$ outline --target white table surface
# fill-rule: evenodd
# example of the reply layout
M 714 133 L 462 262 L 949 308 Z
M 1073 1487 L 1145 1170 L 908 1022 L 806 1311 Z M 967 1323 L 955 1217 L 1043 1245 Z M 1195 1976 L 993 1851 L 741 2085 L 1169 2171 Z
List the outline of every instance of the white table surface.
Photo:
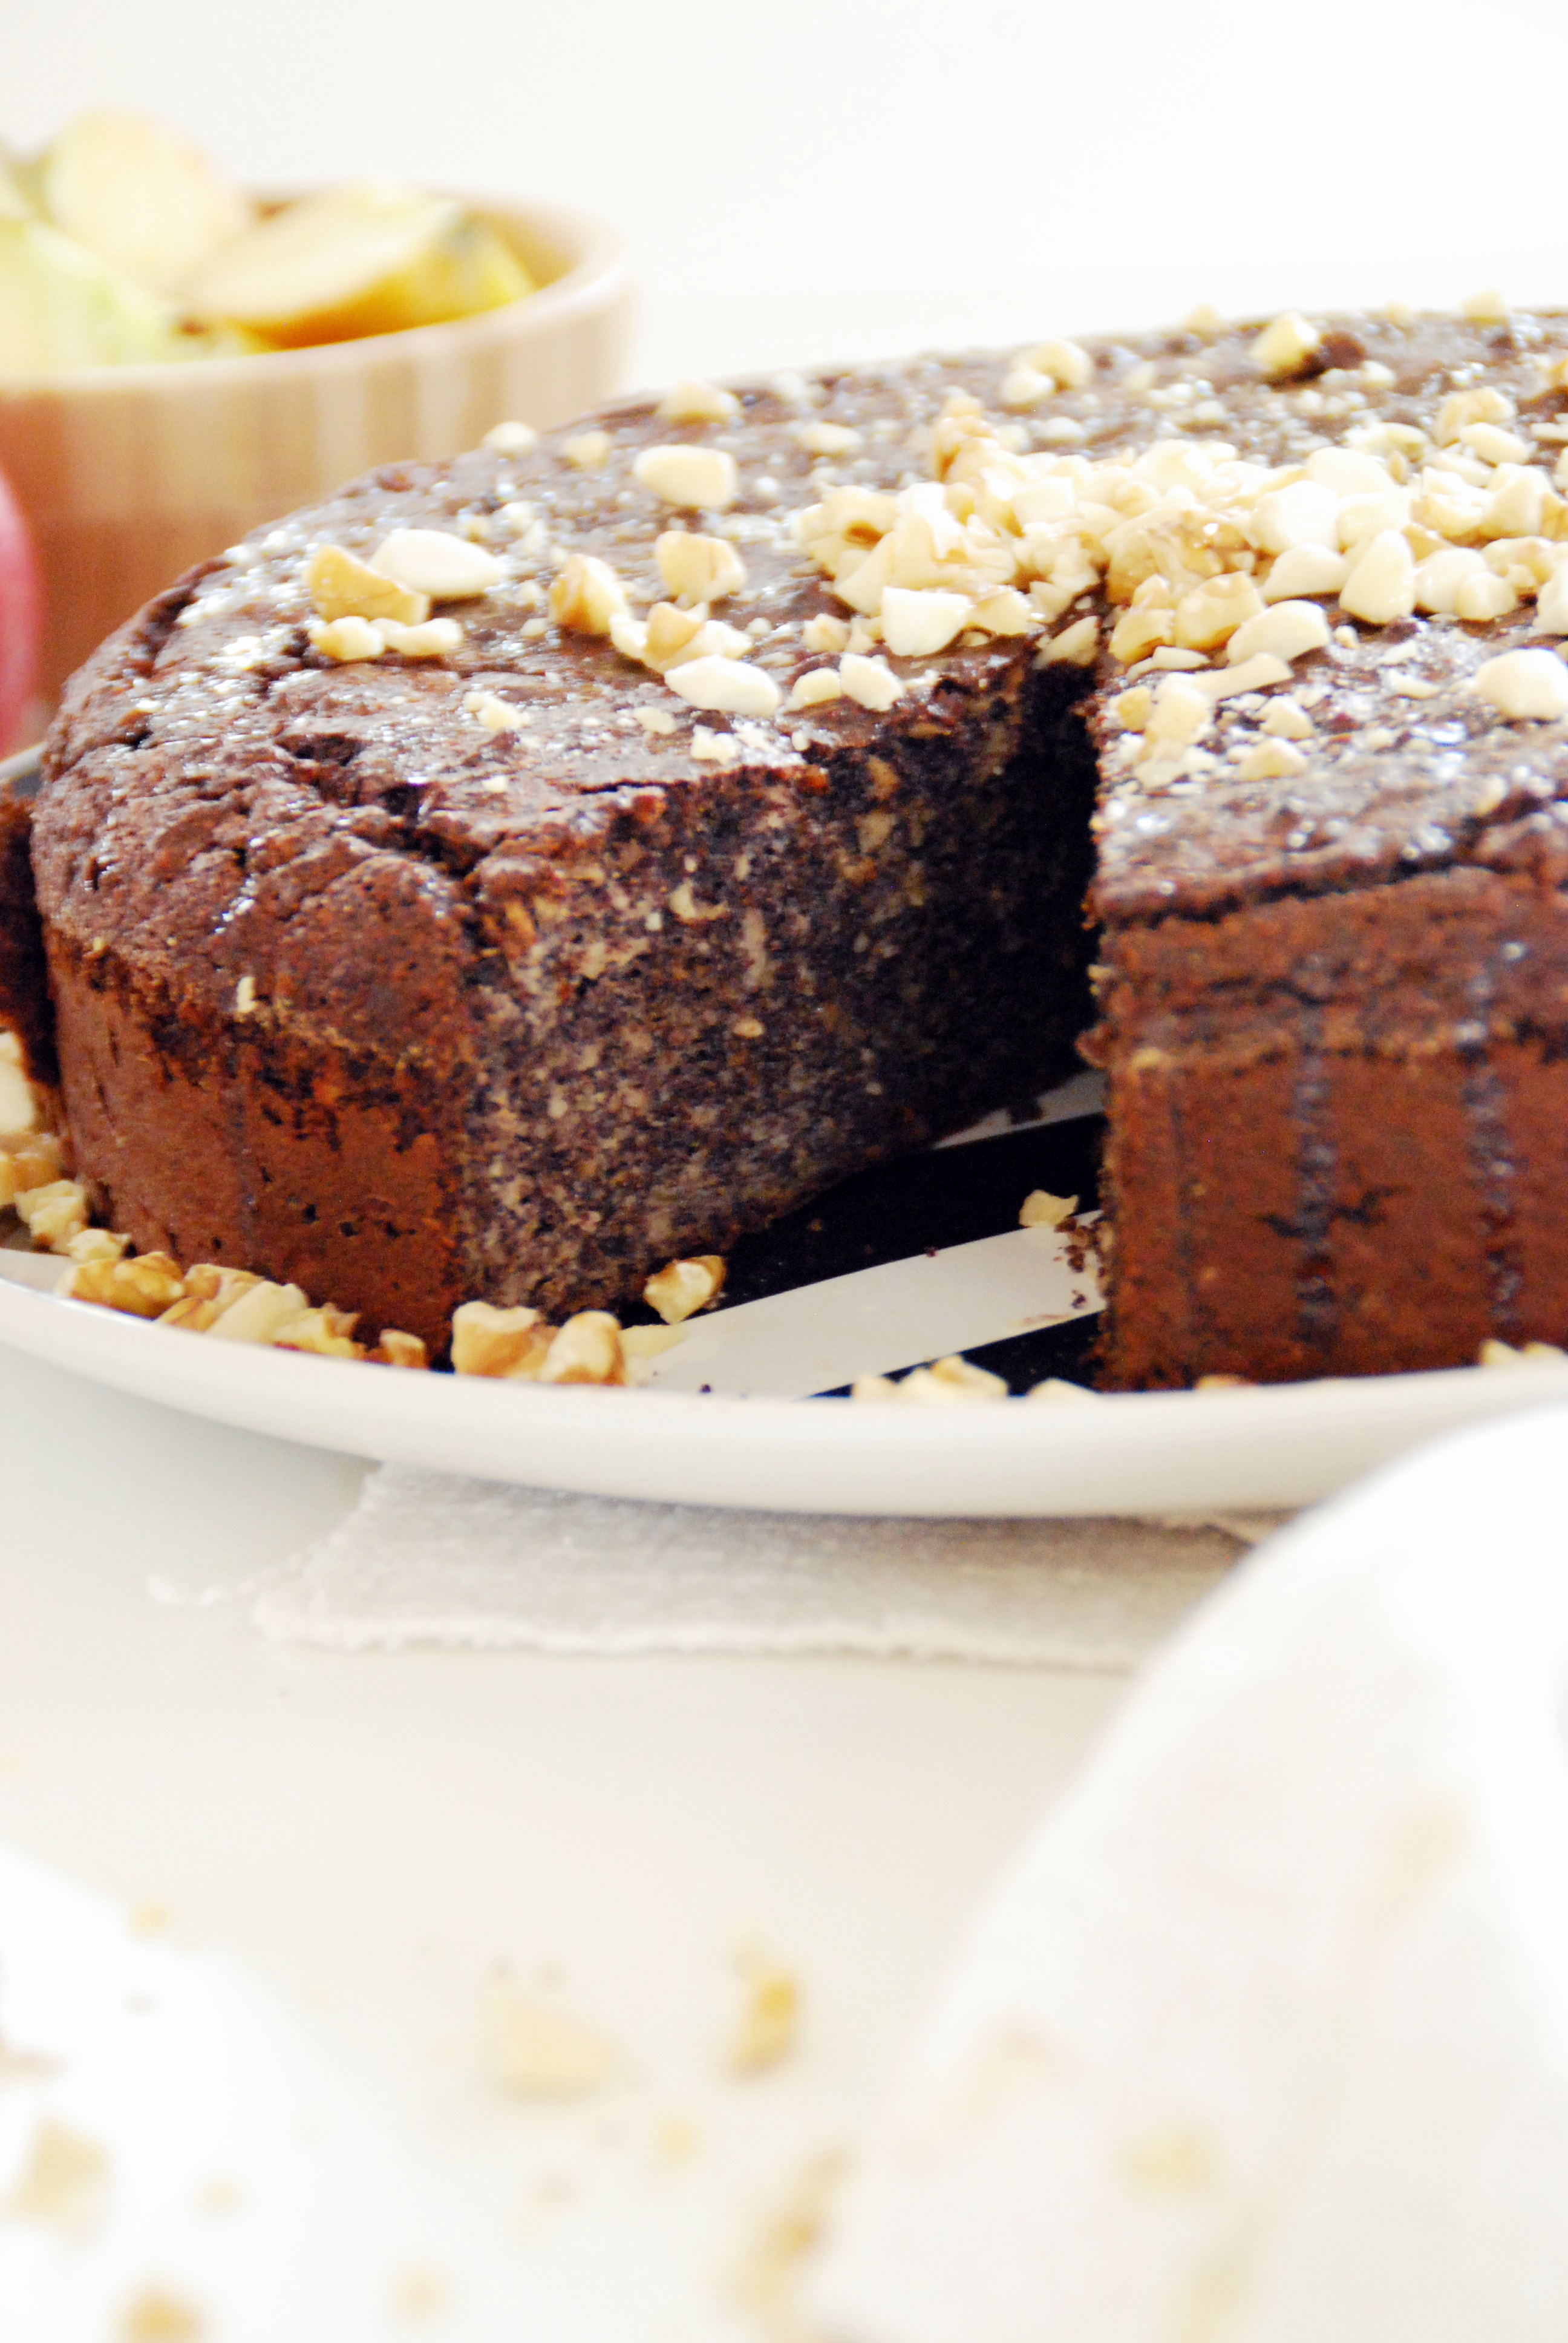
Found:
M 115 2182 L 100 2229 L 75 2244 L 0 2222 L 0 2326 L 9 2343 L 90 2343 L 140 2282 L 156 2278 L 201 2304 L 220 2338 L 357 2343 L 359 2337 L 407 2331 L 387 2308 L 411 2271 L 436 2273 L 447 2299 L 430 2331 L 468 2339 L 545 2331 L 554 2343 L 699 2338 L 754 2331 L 731 2323 L 723 2278 L 809 2158 L 847 2140 L 872 2108 L 968 1913 L 1081 1754 L 1121 1688 L 1114 1678 L 950 1665 L 682 1659 L 619 1662 L 430 1654 L 338 1658 L 266 1644 L 248 1624 L 245 1586 L 339 1519 L 353 1503 L 363 1467 L 351 1461 L 206 1426 L 0 1352 L 0 1855 L 22 1857 L 35 1875 L 0 1872 L 0 2040 L 60 2054 L 57 2079 L 0 2089 L 0 2154 L 11 2157 L 44 2104 L 108 2151 Z M 626 2080 L 574 2107 L 522 2103 L 501 2090 L 484 2048 L 487 1978 L 502 1963 L 604 2029 L 627 2054 Z M 754 1938 L 799 1975 L 807 2016 L 796 2057 L 747 2082 L 728 2079 L 719 2055 L 739 1994 L 733 1956 Z M 150 2048 L 126 2054 L 103 2037 L 103 2012 L 150 1996 L 156 2006 L 121 2023 Z M 260 2069 L 254 2088 L 216 2072 L 203 1995 L 228 1995 L 216 2061 Z M 172 2144 L 148 2103 L 148 2075 L 189 2114 Z M 194 2199 L 233 2178 L 239 2201 L 220 2219 Z M 124 1918 L 159 1906 L 169 1926 L 149 1944 Z M 106 1926 L 65 1892 L 85 1888 L 106 1907 Z

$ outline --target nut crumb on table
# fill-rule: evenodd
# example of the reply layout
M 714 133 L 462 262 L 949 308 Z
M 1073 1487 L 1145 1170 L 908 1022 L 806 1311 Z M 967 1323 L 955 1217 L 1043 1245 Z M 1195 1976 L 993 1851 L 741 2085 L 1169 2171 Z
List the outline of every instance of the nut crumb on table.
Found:
M 197 2343 L 209 2332 L 204 2316 L 186 2299 L 158 2284 L 141 2288 L 124 2308 L 117 2328 L 118 2343 Z
M 522 2097 L 576 2098 L 599 2091 L 617 2077 L 623 2066 L 621 2055 L 606 2035 L 575 2015 L 518 1986 L 504 1973 L 492 1978 L 487 1997 L 490 2061 L 496 2078 L 508 2091 Z
M 74 2232 L 92 2227 L 102 2209 L 111 2176 L 110 2157 L 97 2142 L 64 2122 L 45 2116 L 37 2123 L 19 2173 L 7 2196 L 0 2203 L 0 2214 Z

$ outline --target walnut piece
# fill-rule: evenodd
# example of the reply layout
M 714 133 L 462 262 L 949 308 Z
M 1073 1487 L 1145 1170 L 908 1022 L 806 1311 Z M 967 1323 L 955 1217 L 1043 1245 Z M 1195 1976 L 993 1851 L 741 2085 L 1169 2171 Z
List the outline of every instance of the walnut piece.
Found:
M 737 592 L 746 582 L 745 567 L 732 546 L 723 538 L 692 531 L 666 530 L 656 539 L 655 555 L 661 577 L 673 596 L 687 608 L 706 605 Z
M 313 549 L 304 570 L 304 582 L 319 618 L 329 623 L 349 618 L 365 619 L 387 618 L 407 625 L 418 625 L 429 616 L 429 597 L 377 570 L 344 548 L 325 543 Z
M 588 1310 L 568 1318 L 550 1343 L 537 1379 L 552 1383 L 621 1384 L 625 1382 L 625 1363 L 618 1322 L 609 1312 Z
M 672 1260 L 648 1280 L 643 1288 L 643 1299 L 667 1325 L 678 1324 L 713 1302 L 722 1289 L 728 1270 L 724 1258 L 716 1254 Z
M 539 1312 L 522 1306 L 506 1310 L 477 1300 L 462 1304 L 453 1314 L 451 1355 L 454 1373 L 500 1379 L 535 1379 L 547 1355 L 555 1330 L 543 1323 Z
M 1079 1196 L 1063 1197 L 1037 1190 L 1027 1194 L 1019 1214 L 1020 1226 L 1026 1228 L 1041 1227 L 1051 1230 L 1059 1228 L 1079 1209 Z
M 743 1958 L 744 1997 L 737 2022 L 727 2048 L 724 2062 L 730 2075 L 746 2077 L 763 2073 L 779 2064 L 795 2047 L 799 2032 L 802 1998 L 799 1982 L 792 1972 L 763 1955 L 752 1953 Z
M 702 379 L 684 379 L 671 386 L 659 400 L 656 411 L 662 419 L 679 423 L 722 422 L 731 420 L 739 413 L 739 401 L 729 391 Z
M 665 502 L 686 508 L 721 510 L 733 504 L 739 490 L 735 458 L 726 450 L 685 443 L 669 443 L 643 448 L 635 460 L 632 470 L 638 482 Z
M 629 614 L 624 588 L 612 567 L 596 556 L 570 556 L 551 585 L 548 600 L 550 617 L 563 628 L 599 636 L 608 636 L 613 618 Z

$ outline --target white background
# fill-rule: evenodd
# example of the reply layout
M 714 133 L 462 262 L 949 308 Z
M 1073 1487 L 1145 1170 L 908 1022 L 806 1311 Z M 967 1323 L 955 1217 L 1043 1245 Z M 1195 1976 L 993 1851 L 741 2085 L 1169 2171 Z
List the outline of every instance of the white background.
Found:
M 631 233 L 647 307 L 637 370 L 644 378 L 1162 321 L 1205 299 L 1235 315 L 1296 304 L 1456 300 L 1499 281 L 1511 298 L 1545 302 L 1568 295 L 1568 228 L 1557 92 L 1568 54 L 1568 14 L 1550 0 L 1303 5 L 1038 0 L 271 0 L 244 6 L 188 0 L 0 0 L 0 137 L 30 147 L 76 106 L 106 99 L 147 105 L 201 134 L 233 171 L 255 184 L 310 182 L 369 172 L 567 203 L 606 214 Z

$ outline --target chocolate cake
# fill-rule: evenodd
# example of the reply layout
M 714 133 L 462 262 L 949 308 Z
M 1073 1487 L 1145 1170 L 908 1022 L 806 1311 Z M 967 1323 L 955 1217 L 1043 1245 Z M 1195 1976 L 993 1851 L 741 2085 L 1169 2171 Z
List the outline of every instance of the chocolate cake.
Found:
M 1568 955 L 1563 906 L 1568 669 L 1548 646 L 1568 628 L 1568 510 L 1551 473 L 1568 430 L 1568 323 L 1515 317 L 1304 320 L 784 378 L 622 406 L 535 446 L 520 431 L 451 466 L 386 469 L 186 578 L 108 643 L 75 681 L 50 741 L 33 850 L 78 1161 L 115 1225 L 180 1259 L 240 1262 L 439 1342 L 457 1302 L 612 1303 L 672 1252 L 719 1248 L 848 1172 L 1050 1078 L 1085 1020 L 1091 805 L 1099 789 L 1095 1055 L 1109 1075 L 1113 1282 L 1105 1367 L 1115 1384 L 1180 1384 L 1213 1372 L 1273 1378 L 1465 1362 L 1482 1339 L 1568 1335 L 1568 1268 L 1559 1268 Z

